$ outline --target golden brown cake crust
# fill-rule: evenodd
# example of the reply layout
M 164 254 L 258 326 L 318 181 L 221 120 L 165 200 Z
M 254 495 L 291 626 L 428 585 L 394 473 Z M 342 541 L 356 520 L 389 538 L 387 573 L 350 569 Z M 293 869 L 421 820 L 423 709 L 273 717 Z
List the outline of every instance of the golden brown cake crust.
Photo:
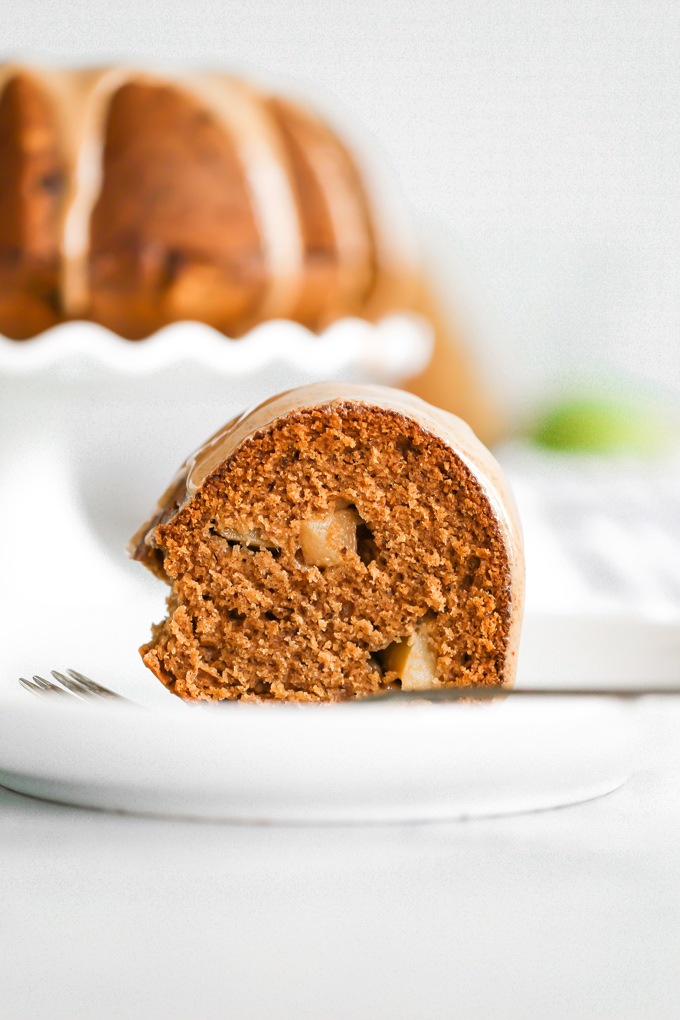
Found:
M 182 482 L 168 496 L 164 522 L 153 526 L 142 548 L 154 548 L 156 570 L 171 583 L 167 620 L 155 627 L 152 640 L 141 650 L 145 663 L 171 690 L 185 698 L 264 700 L 341 700 L 379 692 L 393 686 L 400 678 L 381 661 L 381 653 L 418 630 L 434 649 L 438 684 L 505 683 L 512 682 L 511 627 L 522 593 L 513 589 L 512 555 L 503 526 L 474 472 L 443 438 L 396 409 L 338 400 L 292 411 L 244 440 L 205 478 L 194 495 L 182 503 Z M 355 548 L 345 547 L 331 565 L 313 565 L 306 559 L 304 531 L 310 521 L 324 521 L 340 508 L 357 521 Z

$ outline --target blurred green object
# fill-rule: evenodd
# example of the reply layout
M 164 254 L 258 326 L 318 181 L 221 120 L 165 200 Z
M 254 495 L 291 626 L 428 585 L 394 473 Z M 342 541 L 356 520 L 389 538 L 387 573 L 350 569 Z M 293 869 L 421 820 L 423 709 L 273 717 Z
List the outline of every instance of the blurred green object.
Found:
M 563 400 L 539 415 L 529 433 L 529 438 L 539 445 L 552 450 L 600 453 L 658 454 L 671 447 L 677 431 L 671 420 L 652 406 L 631 398 L 594 395 L 578 395 Z

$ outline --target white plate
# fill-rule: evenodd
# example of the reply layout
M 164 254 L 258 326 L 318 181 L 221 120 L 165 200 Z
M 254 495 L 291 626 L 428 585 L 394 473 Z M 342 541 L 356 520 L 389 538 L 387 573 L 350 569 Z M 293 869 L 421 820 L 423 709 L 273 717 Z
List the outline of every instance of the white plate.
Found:
M 4 582 L 0 587 L 0 782 L 23 793 L 99 808 L 259 821 L 374 821 L 449 818 L 544 808 L 597 796 L 621 784 L 636 762 L 636 712 L 618 702 L 513 700 L 494 706 L 398 706 L 387 704 L 295 707 L 232 705 L 190 709 L 172 697 L 143 666 L 136 648 L 148 639 L 151 622 L 163 618 L 166 588 L 142 567 L 126 559 L 123 545 L 149 511 L 188 451 L 248 402 L 319 375 L 319 364 L 304 366 L 320 339 L 302 335 L 300 349 L 283 344 L 279 358 L 272 336 L 282 340 L 287 324 L 272 324 L 267 356 L 239 372 L 231 361 L 242 348 L 224 341 L 203 359 L 204 329 L 184 330 L 177 345 L 133 345 L 108 336 L 99 347 L 89 327 L 72 324 L 59 336 L 0 350 L 0 550 Z M 627 620 L 535 619 L 527 621 L 519 677 L 534 684 L 629 676 L 637 681 L 678 678 L 678 630 L 637 621 L 634 640 Z M 74 667 L 154 710 L 146 713 L 45 705 L 18 689 L 17 676 Z M 337 351 L 355 359 L 353 378 L 366 378 L 366 367 L 355 362 L 366 338 L 366 324 L 341 324 L 347 344 L 329 346 L 324 378 L 338 378 L 350 370 Z M 388 321 L 378 326 L 384 343 L 405 325 Z
M 511 813 L 557 806 L 595 797 L 622 785 L 631 770 L 635 755 L 635 727 L 630 705 L 608 701 L 515 699 L 495 706 L 360 704 L 328 706 L 257 706 L 238 704 L 150 711 L 50 705 L 6 698 L 0 712 L 0 783 L 16 791 L 61 802 L 111 810 L 252 822 L 365 822 L 420 821 Z
M 52 589 L 37 616 L 14 612 L 15 636 L 24 627 L 26 641 L 7 642 L 0 684 L 0 783 L 19 792 L 67 803 L 112 810 L 258 822 L 414 821 L 502 814 L 560 806 L 596 797 L 620 786 L 642 760 L 644 716 L 636 704 L 613 699 L 517 698 L 486 706 L 376 703 L 323 706 L 244 705 L 188 706 L 172 697 L 143 666 L 134 644 L 147 636 L 150 600 L 144 597 L 145 572 L 133 570 L 128 578 L 111 559 L 98 587 L 82 591 L 79 605 L 73 588 L 64 603 Z M 526 621 L 518 681 L 525 687 L 559 684 L 677 684 L 680 679 L 680 627 L 625 619 L 531 617 Z M 49 671 L 50 666 L 79 668 L 143 705 L 147 711 L 105 706 L 45 704 L 17 688 L 16 676 Z M 163 586 L 150 577 L 160 616 Z

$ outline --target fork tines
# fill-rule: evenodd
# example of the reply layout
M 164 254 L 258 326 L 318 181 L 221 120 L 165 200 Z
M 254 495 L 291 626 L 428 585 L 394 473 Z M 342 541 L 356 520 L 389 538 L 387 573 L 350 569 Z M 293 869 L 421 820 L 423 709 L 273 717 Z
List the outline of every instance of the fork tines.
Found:
M 117 697 L 113 693 L 103 688 L 101 688 L 88 678 L 80 675 L 71 670 L 67 670 L 66 674 L 60 672 L 56 670 L 51 670 L 51 675 L 64 687 L 69 691 L 77 696 L 86 700 L 98 697 Z
M 39 697 L 54 695 L 61 696 L 69 698 L 68 692 L 39 676 L 33 675 L 33 682 L 22 677 L 18 680 L 22 687 Z
M 54 695 L 73 700 L 72 695 L 77 699 L 84 700 L 106 699 L 133 704 L 125 698 L 75 670 L 69 669 L 64 673 L 52 669 L 51 674 L 58 684 L 53 683 L 38 675 L 34 675 L 31 682 L 22 677 L 18 680 L 21 685 L 36 696 L 50 698 Z
M 121 700 L 127 700 L 110 689 L 92 680 L 83 674 L 73 669 L 68 669 L 66 672 L 73 681 L 78 683 L 94 694 L 101 696 L 115 698 Z

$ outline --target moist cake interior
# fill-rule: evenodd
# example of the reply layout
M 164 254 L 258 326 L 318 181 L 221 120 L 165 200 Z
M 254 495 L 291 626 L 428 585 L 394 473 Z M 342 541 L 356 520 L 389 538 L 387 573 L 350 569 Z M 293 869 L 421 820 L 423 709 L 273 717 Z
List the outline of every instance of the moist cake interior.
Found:
M 172 585 L 166 620 L 154 628 L 152 641 L 141 649 L 145 663 L 175 693 L 186 698 L 315 701 L 361 697 L 398 686 L 399 680 L 385 651 L 416 631 L 425 636 L 435 655 L 438 680 L 446 684 L 501 684 L 509 623 L 509 570 L 506 549 L 486 496 L 461 459 L 441 439 L 395 411 L 351 403 L 336 403 L 291 413 L 242 443 L 181 508 L 170 507 L 155 532 L 156 549 L 144 549 L 150 565 Z M 314 540 L 332 520 L 342 541 L 320 555 Z

